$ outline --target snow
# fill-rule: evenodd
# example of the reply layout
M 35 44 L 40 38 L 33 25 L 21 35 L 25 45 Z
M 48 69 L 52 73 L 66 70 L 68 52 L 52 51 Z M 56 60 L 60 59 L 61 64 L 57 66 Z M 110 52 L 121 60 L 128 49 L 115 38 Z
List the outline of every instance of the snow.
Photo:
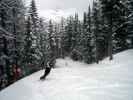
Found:
M 39 78 L 43 73 L 45 71 L 40 71 L 33 74 L 19 81 L 0 92 L 0 100 L 133 100 L 133 50 L 128 50 L 123 52 L 119 53 L 114 56 L 114 60 L 110 62 L 108 58 L 102 61 L 99 65 L 95 64 L 88 65 L 82 62 L 75 62 L 68 58 L 64 59 L 58 59 L 56 64 L 56 68 L 52 70 L 52 71 L 45 81 L 40 81 Z

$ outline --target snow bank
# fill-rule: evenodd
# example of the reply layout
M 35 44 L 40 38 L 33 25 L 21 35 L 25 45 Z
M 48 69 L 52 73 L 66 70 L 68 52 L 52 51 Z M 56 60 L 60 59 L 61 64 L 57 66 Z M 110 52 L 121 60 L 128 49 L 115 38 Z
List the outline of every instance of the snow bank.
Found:
M 56 65 L 58 68 L 53 69 L 52 71 L 45 81 L 40 81 L 39 78 L 43 73 L 43 71 L 40 71 L 29 76 L 19 81 L 7 88 L 0 92 L 0 100 L 133 100 L 133 50 L 128 50 L 126 51 L 125 51 L 115 55 L 113 61 L 109 61 L 108 59 L 103 60 L 99 65 L 95 64 L 88 65 L 83 63 L 77 62 L 75 62 L 68 58 L 64 59 L 58 59 Z

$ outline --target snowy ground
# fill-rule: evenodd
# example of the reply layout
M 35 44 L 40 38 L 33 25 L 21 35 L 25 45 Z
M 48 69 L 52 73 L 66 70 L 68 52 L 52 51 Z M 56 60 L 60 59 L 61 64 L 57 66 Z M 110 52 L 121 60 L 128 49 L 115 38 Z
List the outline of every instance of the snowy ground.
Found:
M 98 64 L 100 65 L 95 64 L 89 65 L 83 63 L 77 62 L 73 62 L 73 61 L 69 59 L 61 60 L 63 59 L 58 59 L 56 64 L 57 68 L 53 69 L 51 73 L 47 78 L 45 81 L 40 81 L 39 78 L 43 73 L 43 71 L 38 72 L 31 75 L 17 82 L 4 90 L 0 92 L 0 100 L 133 100 L 133 50 L 128 50 L 126 51 L 115 55 L 114 61 L 110 62 L 106 59 Z

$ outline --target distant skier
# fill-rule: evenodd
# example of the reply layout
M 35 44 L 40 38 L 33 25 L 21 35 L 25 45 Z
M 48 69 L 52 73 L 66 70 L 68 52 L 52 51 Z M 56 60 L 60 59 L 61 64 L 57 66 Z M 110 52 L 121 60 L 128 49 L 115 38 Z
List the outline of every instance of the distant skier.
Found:
M 52 61 L 49 61 L 48 60 L 47 65 L 45 69 L 44 75 L 40 77 L 40 80 L 44 80 L 49 73 L 50 73 L 51 69 L 52 68 L 53 68 L 55 64 L 55 60 L 50 60 Z

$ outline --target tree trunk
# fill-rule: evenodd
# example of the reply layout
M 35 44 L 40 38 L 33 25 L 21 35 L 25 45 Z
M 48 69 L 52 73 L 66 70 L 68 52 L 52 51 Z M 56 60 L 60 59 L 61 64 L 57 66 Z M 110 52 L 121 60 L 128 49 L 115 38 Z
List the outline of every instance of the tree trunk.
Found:
M 112 24 L 112 13 L 110 16 L 110 21 L 109 25 L 110 23 L 109 28 L 109 33 L 108 46 L 108 56 L 110 57 L 109 60 L 113 60 L 113 50 L 112 37 L 113 32 L 112 29 L 113 25 Z
M 96 63 L 99 64 L 99 60 L 98 49 L 98 42 L 96 38 Z

